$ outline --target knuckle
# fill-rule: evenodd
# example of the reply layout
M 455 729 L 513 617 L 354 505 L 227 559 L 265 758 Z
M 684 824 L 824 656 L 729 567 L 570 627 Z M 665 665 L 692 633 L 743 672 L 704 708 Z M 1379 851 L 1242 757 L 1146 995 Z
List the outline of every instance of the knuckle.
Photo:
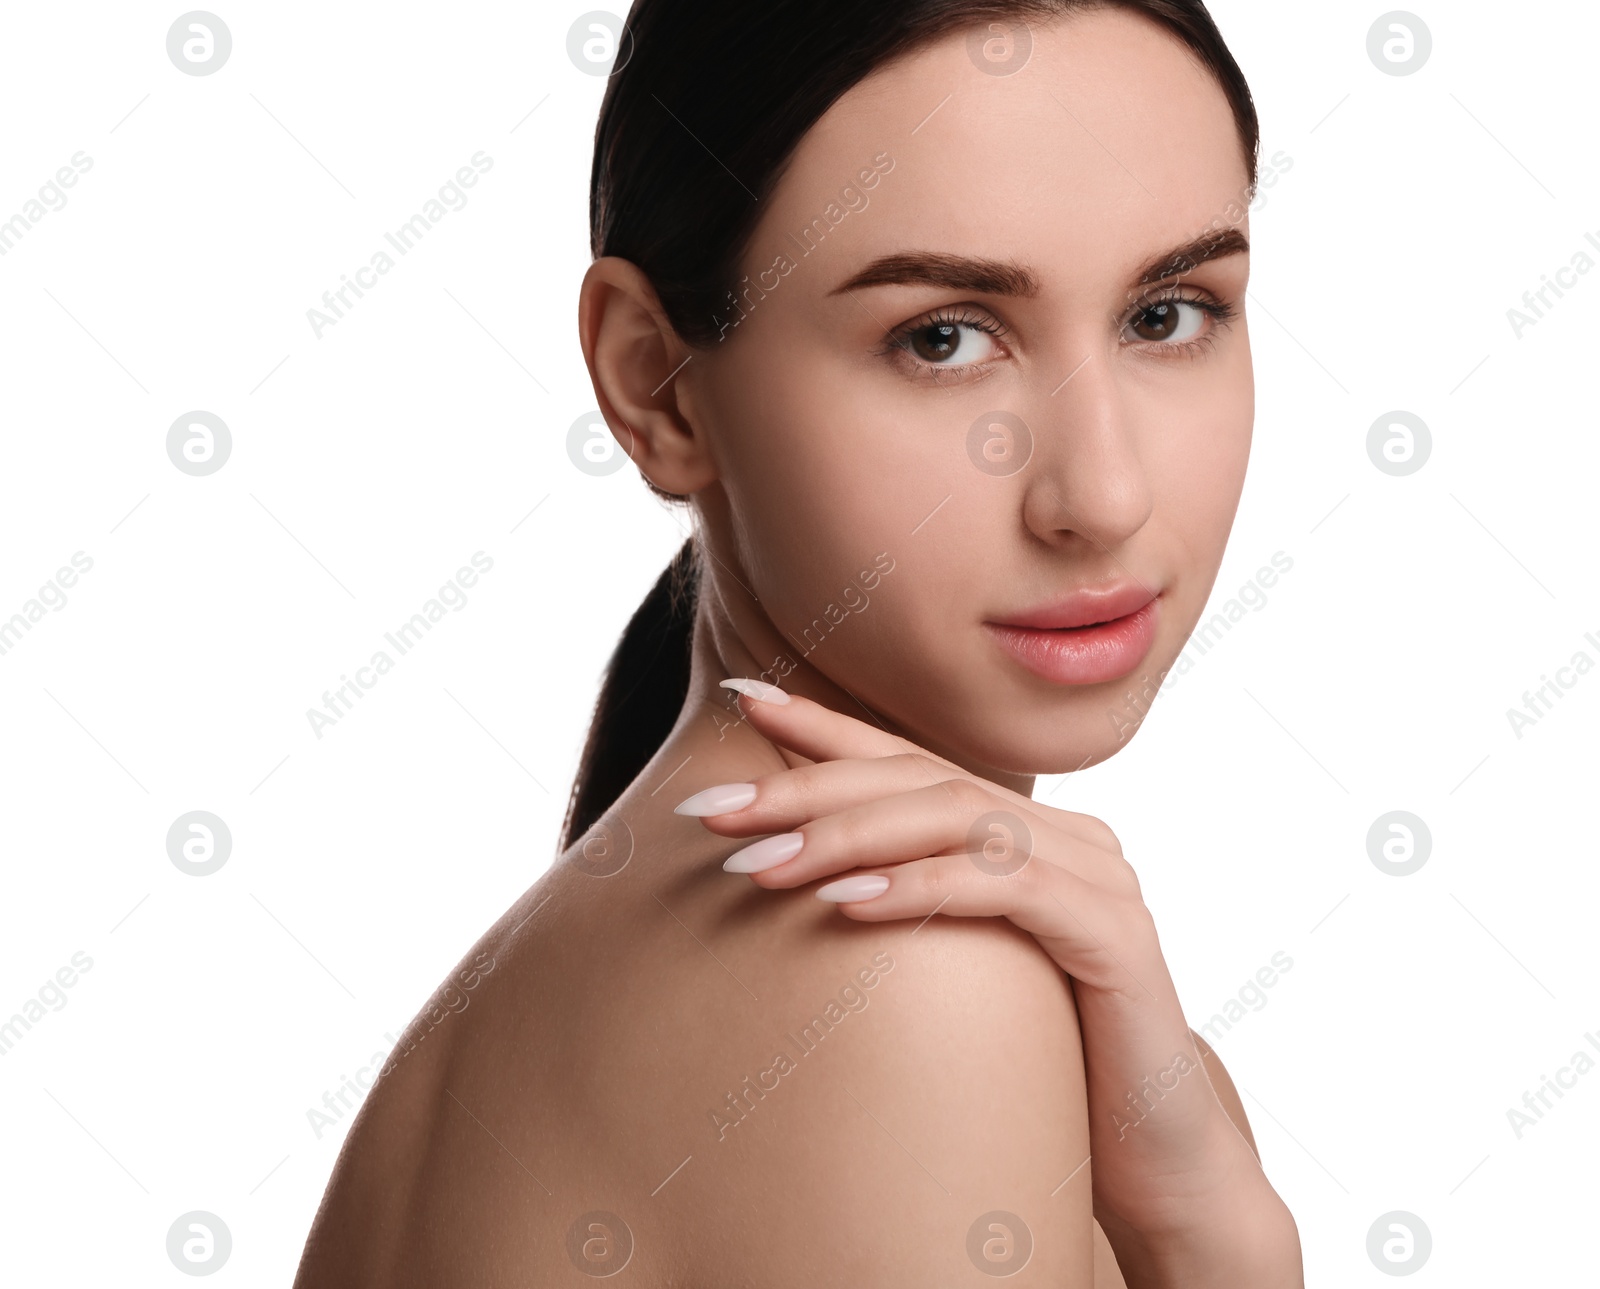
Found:
M 775 815 L 786 816 L 805 813 L 808 803 L 812 801 L 822 784 L 817 765 L 810 765 L 779 770 L 752 780 L 758 788 L 757 807 Z
M 1142 888 L 1134 866 L 1119 856 L 1113 864 L 1112 870 L 1116 887 L 1136 900 L 1143 901 Z
M 970 779 L 955 777 L 942 779 L 940 785 L 948 796 L 957 813 L 966 818 L 982 813 L 993 806 L 993 799 L 989 793 Z
M 1117 901 L 1116 922 L 1125 943 L 1138 943 L 1155 937 L 1155 925 L 1153 913 L 1141 898 L 1124 898 Z
M 943 776 L 934 774 L 936 770 L 942 771 L 945 767 L 940 766 L 928 755 L 919 751 L 911 751 L 898 754 L 891 759 L 907 769 L 914 770 L 931 778 Z
M 929 857 L 918 865 L 918 879 L 922 889 L 923 899 L 932 910 L 958 892 L 967 875 L 966 858 L 962 856 Z
M 1022 865 L 1009 875 L 1008 880 L 1012 884 L 1012 889 L 1019 902 L 1032 904 L 1046 898 L 1053 874 L 1049 870 L 1049 862 L 1036 855 L 1030 855 Z
M 859 810 L 848 810 L 821 821 L 818 827 L 822 835 L 819 839 L 829 854 L 859 866 L 870 857 L 873 835 L 870 822 Z
M 1119 839 L 1113 829 L 1101 819 L 1085 814 L 1082 819 L 1089 830 L 1093 844 L 1109 851 L 1120 859 L 1123 855 L 1123 850 Z

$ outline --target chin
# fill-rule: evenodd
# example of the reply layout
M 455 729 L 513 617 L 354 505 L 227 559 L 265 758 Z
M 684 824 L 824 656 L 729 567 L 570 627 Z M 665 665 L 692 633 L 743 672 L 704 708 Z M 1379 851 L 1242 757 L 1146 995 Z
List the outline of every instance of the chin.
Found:
M 1087 712 L 1077 719 L 1066 717 L 1041 722 L 1035 736 L 1018 740 L 1015 724 L 1009 730 L 994 730 L 991 737 L 971 731 L 957 742 L 958 755 L 941 752 L 948 760 L 958 761 L 982 775 L 987 770 L 1016 775 L 1039 776 L 1067 774 L 1103 762 L 1127 746 L 1138 726 L 1124 731 L 1120 738 L 1098 708 L 1092 716 Z

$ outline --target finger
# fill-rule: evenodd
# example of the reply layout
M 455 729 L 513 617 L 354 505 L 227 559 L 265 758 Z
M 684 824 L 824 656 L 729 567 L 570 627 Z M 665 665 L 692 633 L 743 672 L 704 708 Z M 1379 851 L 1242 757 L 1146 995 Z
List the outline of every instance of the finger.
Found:
M 958 775 L 914 752 L 861 760 L 832 760 L 774 771 L 749 781 L 755 799 L 743 807 L 700 816 L 705 827 L 723 836 L 743 836 L 786 829 L 887 796 L 934 785 Z
M 1044 804 L 983 778 L 923 748 L 912 741 L 798 695 L 789 695 L 776 686 L 736 678 L 720 682 L 727 687 L 741 686 L 736 703 L 760 733 L 779 747 L 780 752 L 794 751 L 817 763 L 854 758 L 875 758 L 914 755 L 931 764 L 923 777 L 930 783 L 957 776 L 979 784 L 1033 817 L 1046 818 L 1075 838 L 1109 850 L 1121 857 L 1121 844 L 1109 826 L 1095 817 Z M 762 695 L 783 695 L 787 701 L 780 702 Z
M 794 694 L 781 703 L 740 692 L 738 705 L 760 732 L 783 751 L 791 750 L 810 758 L 811 763 L 755 780 L 759 791 L 755 802 L 742 810 L 701 817 L 709 829 L 725 836 L 742 836 L 791 828 L 806 820 L 878 795 L 957 778 L 977 784 L 1031 819 L 1047 820 L 1075 839 L 1121 853 L 1120 843 L 1103 821 L 1043 804 L 978 776 L 908 740 Z M 835 773 L 806 774 L 813 766 L 846 763 L 853 767 L 842 779 Z M 809 790 L 821 793 L 809 810 L 800 807 L 791 797 Z M 873 760 L 894 761 L 893 770 L 882 772 Z M 740 682 L 753 688 L 761 682 Z
M 805 822 L 786 832 L 763 827 L 772 834 L 730 854 L 722 865 L 727 871 L 747 874 L 758 885 L 768 889 L 787 889 L 832 875 L 930 857 L 960 855 L 981 857 L 980 870 L 996 875 L 1013 871 L 1035 857 L 1041 862 L 1060 865 L 1115 894 L 1138 894 L 1137 883 L 1123 875 L 1127 865 L 1120 857 L 1053 825 L 1049 820 L 1027 817 L 970 780 L 954 779 L 876 797 Z M 897 757 L 860 764 L 873 768 L 891 765 Z M 834 774 L 856 763 L 826 763 Z
M 870 800 L 804 823 L 798 829 L 771 837 L 734 852 L 723 865 L 728 871 L 748 873 L 757 884 L 770 889 L 788 889 L 823 877 L 867 866 L 883 866 L 932 856 L 980 851 L 994 864 L 1002 864 L 1018 853 L 1029 855 L 1037 843 L 1033 830 L 1008 809 L 989 809 L 1002 803 L 962 780 L 949 780 Z M 1053 850 L 1072 849 L 1070 840 L 1051 836 Z
M 855 920 L 876 922 L 925 917 L 935 912 L 950 917 L 1003 917 L 1034 936 L 1058 964 L 1076 979 L 1097 989 L 1150 1000 L 1166 993 L 1164 965 L 1145 961 L 1154 938 L 1142 935 L 1141 905 L 1104 890 L 1071 869 L 1033 857 L 1013 869 L 1005 865 L 995 872 L 980 852 L 926 857 L 892 866 L 860 869 L 835 882 L 825 883 L 814 893 L 828 900 L 841 893 L 848 897 L 837 902 L 841 912 Z M 872 875 L 888 882 L 882 894 L 851 898 L 859 888 L 845 885 Z
M 904 737 L 799 695 L 787 694 L 776 686 L 763 685 L 761 692 L 772 697 L 756 697 L 755 686 L 762 682 L 723 680 L 722 684 L 731 688 L 736 683 L 750 687 L 740 692 L 736 704 L 761 734 L 784 750 L 796 752 L 816 763 L 854 758 L 861 759 L 914 755 L 933 765 L 925 777 L 930 783 L 954 776 L 981 784 L 1019 806 L 1038 806 L 1031 799 L 975 774 Z M 780 702 L 773 693 L 784 695 Z
M 915 744 L 878 726 L 834 710 L 803 696 L 787 693 L 778 687 L 736 678 L 720 682 L 740 695 L 736 702 L 742 714 L 750 718 L 762 734 L 776 738 L 785 746 L 815 761 L 848 758 L 865 758 L 893 755 L 917 749 Z
M 941 774 L 931 771 L 924 777 L 930 782 L 949 777 L 964 778 L 983 785 L 1021 807 L 1043 809 L 1027 797 L 984 779 L 903 737 L 834 710 L 803 696 L 785 694 L 786 701 L 755 697 L 742 689 L 736 705 L 764 737 L 817 763 L 853 758 L 864 759 L 915 754 L 943 769 Z M 736 681 L 753 689 L 759 682 Z M 777 686 L 765 686 L 762 692 L 771 693 Z M 720 683 L 731 688 L 733 683 L 726 680 Z

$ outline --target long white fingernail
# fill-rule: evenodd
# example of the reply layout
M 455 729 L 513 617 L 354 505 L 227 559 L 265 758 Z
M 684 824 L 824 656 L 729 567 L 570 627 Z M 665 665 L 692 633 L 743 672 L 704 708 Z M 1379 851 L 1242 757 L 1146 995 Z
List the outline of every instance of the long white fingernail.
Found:
M 753 783 L 737 783 L 712 786 L 697 793 L 679 803 L 674 809 L 675 813 L 693 816 L 709 816 L 741 809 L 751 804 L 756 799 L 757 789 Z
M 790 700 L 790 695 L 778 686 L 758 680 L 743 678 L 730 678 L 718 682 L 721 686 L 729 688 L 757 700 L 770 702 L 778 705 L 787 704 Z
M 728 872 L 749 873 L 763 871 L 793 858 L 800 850 L 804 842 L 804 835 L 798 831 L 769 837 L 747 845 L 732 853 L 721 866 Z
M 849 902 L 866 900 L 882 894 L 890 886 L 890 878 L 880 875 L 860 875 L 841 879 L 827 884 L 815 891 L 817 898 L 831 902 Z

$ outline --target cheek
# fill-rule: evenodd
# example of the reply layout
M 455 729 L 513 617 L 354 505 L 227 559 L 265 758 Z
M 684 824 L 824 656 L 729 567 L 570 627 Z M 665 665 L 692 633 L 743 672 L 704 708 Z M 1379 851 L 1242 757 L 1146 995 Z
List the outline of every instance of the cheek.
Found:
M 1166 427 L 1146 440 L 1152 445 L 1145 463 L 1155 483 L 1156 518 L 1181 533 L 1197 558 L 1218 564 L 1242 493 L 1253 433 L 1254 394 L 1248 347 L 1239 346 L 1228 363 L 1216 366 L 1206 379 L 1175 392 L 1173 400 L 1146 411 L 1151 424 Z
M 826 388 L 805 383 L 783 365 L 763 364 L 760 379 L 734 377 L 714 413 L 712 431 L 736 559 L 764 614 L 797 650 L 808 623 L 823 617 L 847 581 L 881 548 L 873 531 L 873 473 L 859 467 L 852 453 L 851 407 Z
M 751 346 L 746 362 L 730 367 L 713 411 L 715 446 L 742 560 L 780 602 L 790 603 L 793 588 L 833 596 L 880 552 L 902 552 L 913 539 L 911 530 L 952 491 L 950 476 L 964 460 L 958 441 L 920 419 L 879 384 L 813 355 L 773 345 Z

